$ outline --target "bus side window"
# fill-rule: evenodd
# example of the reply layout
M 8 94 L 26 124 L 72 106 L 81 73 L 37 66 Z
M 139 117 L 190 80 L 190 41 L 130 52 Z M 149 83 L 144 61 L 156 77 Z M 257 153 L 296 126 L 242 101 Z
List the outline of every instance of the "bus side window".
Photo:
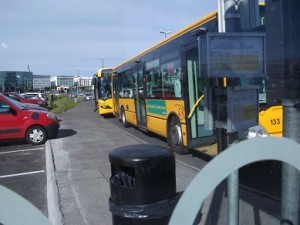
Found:
M 174 60 L 162 65 L 161 68 L 163 74 L 162 77 L 162 89 L 161 98 L 168 99 L 181 98 L 181 70 L 179 67 L 179 60 Z
M 181 76 L 181 71 L 180 69 L 176 69 L 174 81 L 174 93 L 176 98 L 181 98 L 181 78 L 180 80 Z
M 152 96 L 152 89 L 153 85 L 151 83 L 151 79 L 152 81 L 151 77 L 152 75 L 150 74 L 153 74 L 153 70 L 152 72 L 146 72 L 145 82 L 147 94 L 147 98 L 151 98 Z
M 133 97 L 132 84 L 133 78 L 130 70 L 124 72 L 119 75 L 120 79 L 119 84 L 119 97 L 122 98 L 131 98 Z
M 167 73 L 167 69 L 166 65 L 162 65 L 161 68 L 161 72 L 159 77 L 158 78 L 158 84 L 157 82 L 158 86 L 157 93 L 155 94 L 155 98 L 162 99 L 166 98 L 166 93 L 165 93 L 167 89 L 166 90 Z

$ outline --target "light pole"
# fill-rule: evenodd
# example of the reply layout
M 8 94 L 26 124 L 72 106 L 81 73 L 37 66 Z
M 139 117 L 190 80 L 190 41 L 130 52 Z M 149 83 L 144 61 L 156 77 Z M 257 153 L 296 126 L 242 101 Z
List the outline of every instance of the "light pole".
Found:
M 166 39 L 167 34 L 170 34 L 172 32 L 170 31 L 166 31 L 160 30 L 160 33 L 164 34 L 164 35 Z
M 99 60 L 103 61 L 102 62 L 102 68 L 104 68 L 104 60 L 108 58 L 105 57 L 99 57 Z

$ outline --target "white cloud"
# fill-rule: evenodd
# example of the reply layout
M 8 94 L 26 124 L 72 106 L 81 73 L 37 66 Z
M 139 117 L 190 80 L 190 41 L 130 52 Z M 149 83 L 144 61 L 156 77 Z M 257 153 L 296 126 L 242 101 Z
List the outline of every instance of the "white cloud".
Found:
M 8 48 L 8 46 L 4 43 L 2 43 L 1 46 L 1 48 Z

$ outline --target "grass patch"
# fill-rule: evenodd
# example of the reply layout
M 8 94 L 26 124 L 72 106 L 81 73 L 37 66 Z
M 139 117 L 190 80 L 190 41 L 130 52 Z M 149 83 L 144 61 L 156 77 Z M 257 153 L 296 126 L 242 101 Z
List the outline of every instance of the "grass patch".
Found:
M 48 105 L 48 109 L 52 112 L 56 114 L 60 114 L 68 110 L 77 106 L 77 104 L 74 100 L 74 99 L 68 96 L 64 95 L 53 96 L 53 102 L 50 101 Z M 51 99 L 50 97 L 49 99 Z

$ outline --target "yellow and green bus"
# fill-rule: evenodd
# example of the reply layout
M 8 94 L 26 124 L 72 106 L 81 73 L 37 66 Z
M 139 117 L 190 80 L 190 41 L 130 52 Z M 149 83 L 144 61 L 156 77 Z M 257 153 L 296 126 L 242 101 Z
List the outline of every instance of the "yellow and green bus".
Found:
M 132 125 L 146 131 L 154 133 L 166 138 L 170 146 L 179 154 L 185 154 L 187 150 L 211 144 L 215 142 L 215 136 L 213 131 L 205 129 L 204 107 L 205 95 L 203 98 L 205 86 L 207 88 L 209 80 L 200 75 L 203 68 L 199 62 L 201 44 L 199 44 L 199 36 L 195 35 L 203 30 L 206 32 L 218 32 L 217 10 L 189 25 L 177 32 L 164 39 L 155 45 L 114 68 L 116 75 L 113 82 L 115 106 L 116 112 L 124 126 Z M 266 106 L 265 93 L 265 81 L 263 77 L 260 79 L 256 78 L 247 82 L 261 87 L 260 90 L 260 103 L 263 108 L 259 116 L 260 124 L 270 133 L 279 136 L 282 131 L 281 124 L 275 123 L 282 119 L 282 108 L 272 108 Z M 263 11 L 263 7 L 260 7 L 260 11 Z
M 114 102 L 111 84 L 112 80 L 113 72 L 113 68 L 102 68 L 97 70 L 97 79 L 96 81 L 97 85 L 95 85 L 95 86 L 97 90 L 97 97 L 98 111 L 100 115 L 107 115 L 111 114 L 114 115 L 115 111 Z

